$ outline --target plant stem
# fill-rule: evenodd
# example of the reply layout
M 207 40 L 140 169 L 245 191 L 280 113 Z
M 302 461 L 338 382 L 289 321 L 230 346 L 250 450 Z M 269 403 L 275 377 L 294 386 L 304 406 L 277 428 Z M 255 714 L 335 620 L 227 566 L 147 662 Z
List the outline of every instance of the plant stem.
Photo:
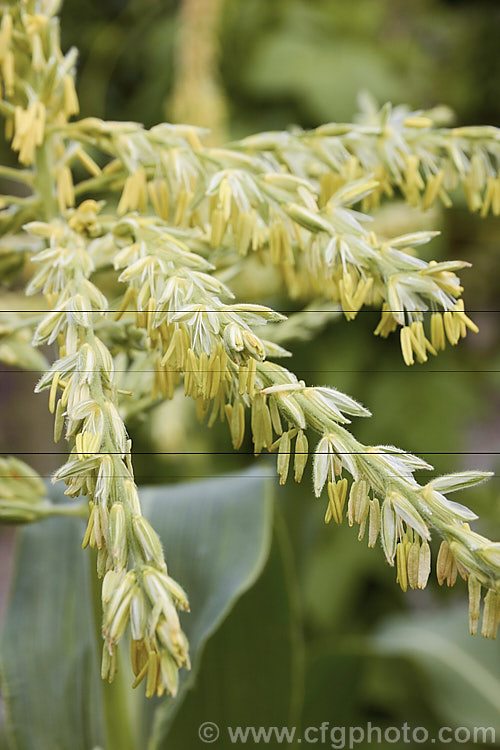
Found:
M 22 182 L 28 185 L 32 185 L 34 181 L 34 176 L 32 171 L 23 169 L 11 167 L 4 165 L 0 165 L 0 176 L 17 181 Z
M 110 184 L 119 180 L 124 182 L 127 176 L 127 174 L 124 170 L 120 173 L 104 174 L 89 178 L 78 183 L 74 188 L 75 196 L 78 197 L 86 193 L 91 193 L 91 194 L 108 189 Z
M 128 690 L 122 667 L 120 650 L 117 649 L 117 671 L 113 683 L 102 681 L 102 701 L 105 732 L 105 750 L 136 750 L 137 746 L 135 739 L 136 733 L 131 725 L 130 718 L 131 714 L 128 697 Z M 101 582 L 96 575 L 97 554 L 95 550 L 91 550 L 89 555 L 91 587 L 95 634 L 98 647 L 102 642 L 102 625 Z
M 43 212 L 45 221 L 49 221 L 58 215 L 58 209 L 56 197 L 54 191 L 54 179 L 52 173 L 52 157 L 51 138 L 47 137 L 42 145 L 37 149 L 36 158 L 36 170 L 35 185 Z
M 76 517 L 86 519 L 88 518 L 88 505 L 85 501 L 81 503 L 76 503 L 52 504 L 47 510 L 47 517 L 59 516 Z

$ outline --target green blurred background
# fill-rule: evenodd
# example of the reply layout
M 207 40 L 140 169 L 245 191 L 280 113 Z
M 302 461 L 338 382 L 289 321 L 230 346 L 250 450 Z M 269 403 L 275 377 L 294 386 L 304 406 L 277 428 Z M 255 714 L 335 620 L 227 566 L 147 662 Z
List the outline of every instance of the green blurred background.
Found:
M 380 102 L 406 103 L 417 109 L 445 104 L 456 112 L 456 122 L 500 125 L 499 59 L 500 5 L 496 0 L 447 1 L 435 0 L 226 0 L 221 8 L 216 39 L 203 27 L 199 43 L 213 64 L 204 81 L 206 98 L 196 98 L 196 83 L 182 78 L 181 44 L 180 3 L 169 0 L 65 0 L 62 15 L 63 44 L 80 48 L 78 88 L 83 116 L 139 120 L 149 126 L 187 111 L 198 124 L 216 125 L 216 137 L 233 138 L 261 130 L 298 125 L 310 128 L 328 120 L 350 120 L 355 113 L 357 92 L 368 89 Z M 425 592 L 402 593 L 381 553 L 356 541 L 354 530 L 323 525 L 324 506 L 314 499 L 309 480 L 277 489 L 276 542 L 269 566 L 255 587 L 241 599 L 205 652 L 198 686 L 186 701 L 175 723 L 170 748 L 198 747 L 194 730 L 203 719 L 232 724 L 320 724 L 401 726 L 404 721 L 433 730 L 444 724 L 496 726 L 500 745 L 500 653 L 497 645 L 467 634 L 466 586 L 460 580 L 454 590 L 440 590 L 433 579 Z M 291 368 L 310 383 L 334 385 L 368 405 L 374 417 L 352 425 L 356 436 L 367 443 L 395 444 L 427 458 L 439 472 L 478 468 L 496 471 L 493 481 L 463 498 L 481 517 L 477 529 L 500 540 L 500 392 L 498 219 L 478 219 L 458 203 L 455 208 L 423 217 L 400 206 L 382 209 L 378 222 L 389 235 L 407 227 L 437 226 L 443 233 L 427 252 L 438 259 L 459 258 L 474 263 L 463 275 L 466 305 L 481 331 L 425 365 L 403 366 L 396 336 L 386 341 L 372 336 L 378 314 L 363 311 L 354 322 L 332 319 L 312 342 L 292 342 Z M 160 482 L 240 470 L 252 462 L 249 440 L 240 454 L 226 455 L 231 446 L 225 429 L 199 430 L 192 410 L 177 400 L 129 426 L 137 451 L 199 451 L 205 454 L 185 457 L 136 456 L 136 471 Z M 0 439 L 0 450 L 12 453 L 26 448 L 26 429 L 36 408 L 41 430 L 28 438 L 41 451 L 51 430 L 42 397 L 28 398 L 33 375 L 3 381 L 10 390 Z M 57 466 L 57 456 L 38 456 L 37 468 L 47 474 Z M 259 301 L 290 310 L 290 304 L 273 291 Z M 18 398 L 22 390 L 28 408 L 20 411 Z M 203 13 L 215 0 L 198 0 Z M 190 52 L 195 59 L 199 51 L 195 43 Z

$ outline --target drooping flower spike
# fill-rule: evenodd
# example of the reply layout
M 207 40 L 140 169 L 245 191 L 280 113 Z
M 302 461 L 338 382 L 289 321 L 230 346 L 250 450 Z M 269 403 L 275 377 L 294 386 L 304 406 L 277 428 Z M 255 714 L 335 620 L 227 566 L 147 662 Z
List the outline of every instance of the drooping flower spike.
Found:
M 188 645 L 177 612 L 188 609 L 187 595 L 168 573 L 161 542 L 142 514 L 125 419 L 133 401 L 145 406 L 173 396 L 177 386 L 196 402 L 198 417 L 210 426 L 219 419 L 227 423 L 234 448 L 239 448 L 249 427 L 256 455 L 265 450 L 277 453 L 277 469 L 282 485 L 291 473 L 300 482 L 306 472 L 310 442 L 317 437 L 312 466 L 314 494 L 327 495 L 325 520 L 359 525 L 359 537 L 372 546 L 379 542 L 403 589 L 425 587 L 431 567 L 430 537 L 435 530 L 443 540 L 436 562 L 437 580 L 453 585 L 458 573 L 469 581 L 471 632 L 477 631 L 482 590 L 485 594 L 482 634 L 495 635 L 500 609 L 500 557 L 497 545 L 469 529 L 475 514 L 446 495 L 487 478 L 481 471 L 448 476 L 420 485 L 412 474 L 432 466 L 391 446 L 364 446 L 347 429 L 351 418 L 370 415 L 362 405 L 332 387 L 312 387 L 273 360 L 289 355 L 276 341 L 276 331 L 289 330 L 282 314 L 262 305 L 238 303 L 232 295 L 230 270 L 250 271 L 255 260 L 276 271 L 288 296 L 354 318 L 364 305 L 382 310 L 376 333 L 384 337 L 399 328 L 403 358 L 408 365 L 423 361 L 477 328 L 465 313 L 458 272 L 468 264 L 427 262 L 418 257 L 418 248 L 435 235 L 429 231 L 389 238 L 376 236 L 367 213 L 395 191 L 425 209 L 438 200 L 448 205 L 455 186 L 461 184 L 472 211 L 500 213 L 499 132 L 491 128 L 446 129 L 434 126 L 432 113 L 411 113 L 401 108 L 365 109 L 359 124 L 328 125 L 311 132 L 260 134 L 223 148 L 205 147 L 201 129 L 163 124 L 147 130 L 135 123 L 109 123 L 93 118 L 69 121 L 79 110 L 74 81 L 75 51 L 62 55 L 55 1 L 29 0 L 14 4 L 0 3 L 0 70 L 3 89 L 0 111 L 21 167 L 0 172 L 24 184 L 26 197 L 2 196 L 0 232 L 9 241 L 0 259 L 2 277 L 20 272 L 25 254 L 31 257 L 27 294 L 44 296 L 48 311 L 34 313 L 28 322 L 9 317 L 0 354 L 21 365 L 37 356 L 26 340 L 31 332 L 33 347 L 52 344 L 58 353 L 37 384 L 37 391 L 48 390 L 56 441 L 65 437 L 71 452 L 53 479 L 65 481 L 69 497 L 88 497 L 88 522 L 82 545 L 97 548 L 97 573 L 103 580 L 103 678 L 114 679 L 117 645 L 129 627 L 135 685 L 145 680 L 146 695 L 176 693 L 179 669 L 189 667 Z M 0 518 L 31 522 L 54 512 L 43 496 L 43 487 L 27 466 L 8 460 L 0 487 Z M 100 284 L 100 270 L 114 273 L 112 285 Z M 88 176 L 74 184 L 77 164 Z

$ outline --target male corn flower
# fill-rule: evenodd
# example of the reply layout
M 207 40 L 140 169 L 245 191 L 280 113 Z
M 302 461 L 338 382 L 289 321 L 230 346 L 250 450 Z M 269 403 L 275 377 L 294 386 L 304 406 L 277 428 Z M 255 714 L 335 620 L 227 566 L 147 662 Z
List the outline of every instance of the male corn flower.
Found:
M 53 478 L 67 483 L 66 495 L 88 497 L 88 522 L 82 545 L 97 548 L 97 574 L 102 578 L 103 638 L 102 677 L 114 679 L 117 645 L 129 626 L 135 685 L 145 679 L 147 695 L 176 692 L 180 667 L 189 667 L 188 646 L 177 612 L 189 609 L 185 592 L 169 575 L 159 537 L 142 514 L 124 418 L 133 399 L 144 406 L 172 397 L 179 386 L 196 402 L 198 417 L 211 426 L 219 419 L 227 423 L 234 448 L 240 447 L 249 426 L 256 454 L 275 451 L 281 485 L 291 472 L 300 483 L 307 465 L 310 443 L 317 435 L 312 464 L 314 494 L 326 497 L 325 522 L 359 524 L 358 537 L 374 547 L 378 541 L 402 588 L 425 588 L 431 567 L 430 536 L 435 530 L 443 539 L 436 563 L 437 580 L 452 585 L 459 573 L 469 584 L 471 633 L 477 631 L 481 597 L 485 590 L 482 634 L 495 636 L 500 614 L 500 546 L 471 530 L 472 511 L 448 499 L 447 494 L 482 481 L 488 474 L 469 472 L 437 478 L 422 487 L 413 476 L 415 470 L 432 468 L 422 460 L 392 446 L 363 446 L 347 428 L 351 416 L 370 416 L 363 406 L 332 387 L 311 387 L 274 360 L 289 354 L 273 340 L 272 333 L 285 317 L 264 305 L 236 302 L 227 283 L 229 269 L 247 270 L 254 259 L 276 270 L 290 298 L 341 310 L 349 321 L 366 305 L 382 310 L 375 334 L 386 337 L 398 328 L 405 364 L 421 363 L 477 328 L 465 311 L 458 275 L 467 263 L 424 261 L 417 250 L 436 234 L 424 231 L 386 239 L 371 231 L 369 211 L 398 190 L 409 203 L 428 209 L 437 199 L 447 205 L 460 184 L 473 212 L 500 214 L 500 134 L 495 128 L 439 128 L 430 114 L 385 106 L 379 113 L 366 105 L 359 124 L 329 124 L 308 132 L 259 134 L 220 149 L 203 145 L 203 130 L 162 124 L 147 130 L 135 123 L 71 118 L 79 112 L 74 80 L 75 51 L 61 53 L 56 6 L 51 0 L 25 0 L 17 4 L 0 3 L 1 114 L 20 167 L 0 171 L 24 185 L 27 197 L 3 196 L 0 217 L 1 235 L 23 239 L 5 247 L 0 268 L 10 279 L 23 266 L 30 279 L 25 292 L 45 299 L 47 310 L 24 323 L 12 316 L 1 333 L 0 355 L 22 366 L 19 332 L 31 331 L 33 347 L 53 345 L 58 353 L 39 380 L 37 391 L 48 390 L 56 441 L 64 436 L 70 447 L 69 457 Z M 0 515 L 4 520 L 31 521 L 44 516 L 43 488 L 28 468 L 12 463 L 0 488 Z M 76 166 L 88 175 L 75 183 Z

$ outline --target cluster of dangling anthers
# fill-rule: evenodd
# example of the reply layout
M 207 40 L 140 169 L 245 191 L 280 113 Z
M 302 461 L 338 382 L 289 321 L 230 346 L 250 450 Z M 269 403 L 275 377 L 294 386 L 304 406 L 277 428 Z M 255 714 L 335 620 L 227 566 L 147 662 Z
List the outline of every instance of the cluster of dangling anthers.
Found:
M 59 353 L 36 387 L 49 390 L 49 406 L 55 417 L 55 441 L 64 436 L 72 446 L 67 460 L 54 476 L 67 484 L 66 494 L 89 498 L 89 520 L 82 546 L 96 547 L 98 575 L 103 578 L 103 677 L 113 680 L 118 643 L 130 625 L 132 663 L 137 683 L 145 679 L 147 695 L 177 692 L 179 668 L 189 666 L 188 645 L 177 612 L 188 608 L 186 594 L 168 574 L 160 539 L 142 514 L 123 414 L 132 396 L 115 363 L 142 374 L 133 395 L 141 404 L 171 398 L 179 385 L 195 401 L 199 418 L 211 426 L 218 419 L 227 422 L 235 449 L 241 446 L 249 424 L 255 453 L 275 451 L 281 484 L 285 484 L 291 464 L 296 482 L 305 474 L 311 436 L 318 435 L 312 465 L 315 495 L 328 494 L 325 520 L 359 525 L 359 535 L 373 547 L 378 539 L 403 588 L 424 588 L 430 572 L 430 528 L 444 538 L 435 563 L 439 582 L 453 584 L 458 573 L 469 581 L 471 631 L 475 633 L 484 589 L 483 635 L 495 635 L 500 614 L 500 547 L 469 529 L 474 513 L 445 495 L 486 479 L 484 472 L 470 472 L 438 478 L 423 486 L 412 476 L 416 470 L 432 468 L 419 459 L 390 446 L 362 446 L 346 428 L 350 417 L 370 414 L 360 404 L 332 387 L 311 387 L 273 360 L 289 354 L 261 331 L 280 324 L 284 316 L 265 306 L 236 302 L 226 282 L 233 272 L 250 277 L 256 262 L 269 270 L 277 288 L 299 302 L 335 303 L 350 320 L 365 306 L 382 309 L 376 334 L 386 336 L 399 327 L 404 361 L 412 366 L 478 328 L 465 313 L 457 271 L 468 265 L 460 261 L 428 262 L 418 257 L 418 247 L 432 239 L 434 232 L 416 232 L 392 238 L 380 237 L 371 227 L 369 214 L 384 196 L 399 192 L 409 203 L 427 209 L 437 201 L 449 205 L 451 192 L 460 185 L 473 212 L 500 214 L 500 139 L 496 128 L 439 128 L 433 114 L 386 106 L 379 112 L 366 102 L 358 124 L 330 124 L 309 132 L 263 133 L 222 148 L 204 147 L 200 129 L 162 124 L 147 130 L 135 123 L 111 123 L 92 118 L 69 121 L 79 111 L 74 82 L 75 52 L 61 53 L 56 1 L 27 0 L 14 4 L 0 3 L 0 112 L 21 168 L 0 167 L 0 173 L 23 184 L 24 194 L 1 197 L 0 233 L 14 237 L 25 227 L 32 240 L 25 253 L 31 260 L 27 293 L 44 295 L 48 310 L 35 316 L 33 346 L 55 345 Z M 87 175 L 75 183 L 76 166 Z M 22 510 L 32 521 L 33 507 Z

